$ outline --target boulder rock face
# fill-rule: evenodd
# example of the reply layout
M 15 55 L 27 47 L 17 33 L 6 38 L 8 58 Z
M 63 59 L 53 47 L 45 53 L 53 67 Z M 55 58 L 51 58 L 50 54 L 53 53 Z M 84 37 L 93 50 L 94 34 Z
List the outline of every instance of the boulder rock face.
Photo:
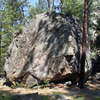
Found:
M 25 26 L 21 32 L 14 33 L 14 37 L 12 42 L 9 47 L 8 52 L 8 56 L 6 57 L 6 61 L 4 67 L 4 69 L 7 73 L 7 77 L 13 79 L 11 78 L 16 78 L 21 76 L 22 75 L 26 72 L 29 71 L 37 77 L 44 80 L 52 78 L 55 74 L 59 72 L 65 74 L 73 72 L 79 71 L 80 50 L 82 32 L 80 24 L 79 25 L 79 20 L 73 16 L 68 16 L 56 15 L 54 14 L 48 15 L 45 13 L 37 15 L 34 19 L 32 19 L 30 23 Z M 29 74 L 26 79 L 26 83 L 30 84 L 36 82 L 36 80 L 32 77 Z

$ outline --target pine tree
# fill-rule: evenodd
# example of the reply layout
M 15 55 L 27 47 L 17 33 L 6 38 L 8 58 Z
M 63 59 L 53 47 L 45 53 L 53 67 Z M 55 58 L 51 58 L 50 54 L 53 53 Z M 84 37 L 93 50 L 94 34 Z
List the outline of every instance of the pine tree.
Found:
M 1 69 L 3 65 L 5 60 L 6 54 L 7 49 L 12 39 L 12 33 L 19 29 L 20 29 L 20 28 L 25 22 L 25 17 L 24 8 L 27 7 L 27 0 L 0 0 L 1 5 L 0 8 L 0 23 L 1 21 L 0 27 L 0 31 L 1 29 L 0 34 L 0 39 L 1 37 L 0 41 L 1 45 L 0 50 L 1 54 L 0 56 L 1 60 L 0 63 L 0 67 Z
M 29 12 L 29 17 L 31 20 L 34 16 L 35 18 L 35 15 L 42 13 L 47 11 L 47 4 L 46 0 L 38 0 L 38 2 L 34 5 L 36 6 L 31 6 Z
M 83 1 L 81 0 L 63 0 L 63 9 L 62 7 L 63 13 L 66 13 L 70 15 L 74 15 L 80 18 L 81 18 L 82 21 L 83 11 Z
M 83 23 L 83 30 L 82 43 L 82 50 L 81 61 L 80 70 L 80 74 L 79 87 L 82 88 L 84 87 L 85 79 L 85 69 L 86 55 L 86 50 L 87 52 L 89 42 L 88 41 L 88 20 L 89 8 L 88 3 L 89 5 L 89 0 L 84 0 L 84 10 Z

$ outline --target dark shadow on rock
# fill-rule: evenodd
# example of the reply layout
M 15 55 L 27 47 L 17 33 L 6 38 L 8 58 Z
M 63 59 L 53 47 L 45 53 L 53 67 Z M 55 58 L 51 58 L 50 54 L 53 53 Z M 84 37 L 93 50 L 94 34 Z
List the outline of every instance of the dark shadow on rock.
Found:
M 50 53 L 49 51 L 47 58 L 45 62 L 45 66 L 46 66 L 50 67 L 48 69 L 52 67 L 51 66 L 54 64 L 55 66 L 53 67 L 59 69 L 59 67 L 61 63 L 64 58 L 63 56 L 62 60 L 61 58 L 59 63 L 55 63 L 55 60 L 52 64 L 51 61 L 51 59 L 57 60 L 56 59 L 59 55 L 60 54 L 61 57 L 62 56 L 67 54 L 65 53 L 66 54 L 61 54 L 60 53 L 66 45 L 64 44 L 68 44 L 68 39 L 70 34 L 71 35 L 75 38 L 77 44 L 78 52 L 76 52 L 76 58 L 78 62 L 78 64 L 75 66 L 79 67 L 77 65 L 79 65 L 80 53 L 80 46 L 79 44 L 81 43 L 81 39 L 79 38 L 82 36 L 79 36 L 82 31 L 80 30 L 82 29 L 78 29 L 76 28 L 80 26 L 78 24 L 75 20 L 77 19 L 74 19 L 73 17 L 71 18 L 66 18 L 66 23 L 68 24 L 66 24 L 61 20 L 62 22 L 60 22 L 60 20 L 61 19 L 57 19 L 52 22 L 53 25 L 54 23 L 54 27 L 52 27 L 49 31 L 49 27 L 51 26 L 47 25 L 46 30 L 45 29 L 46 35 L 45 34 L 46 38 L 49 34 L 53 33 L 54 34 L 50 36 L 47 41 L 48 43 L 46 47 L 45 46 L 45 50 L 46 50 L 50 49 Z M 67 19 L 71 19 L 69 20 L 67 22 Z M 67 47 L 66 50 L 67 52 Z M 57 69 L 56 72 L 58 71 Z M 60 23 L 59 25 L 59 21 Z

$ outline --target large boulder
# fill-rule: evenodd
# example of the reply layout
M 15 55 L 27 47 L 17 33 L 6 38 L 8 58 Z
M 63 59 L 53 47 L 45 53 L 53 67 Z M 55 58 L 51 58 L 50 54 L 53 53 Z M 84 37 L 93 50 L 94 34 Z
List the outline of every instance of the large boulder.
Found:
M 43 80 L 49 79 L 53 77 L 56 73 L 61 73 L 65 74 L 79 71 L 80 54 L 81 42 L 82 38 L 82 33 L 81 26 L 78 19 L 76 17 L 72 16 L 66 16 L 58 15 L 54 14 L 54 13 L 49 15 L 45 13 L 37 15 L 34 19 L 32 19 L 30 23 L 25 26 L 22 31 L 14 33 L 14 37 L 13 40 L 10 45 L 8 51 L 8 56 L 6 57 L 6 61 L 4 67 L 4 69 L 7 73 L 7 77 L 11 79 L 19 77 L 24 74 L 28 71 L 32 73 L 35 76 Z M 30 84 L 36 82 L 36 81 L 32 76 L 28 75 L 26 79 L 26 83 Z

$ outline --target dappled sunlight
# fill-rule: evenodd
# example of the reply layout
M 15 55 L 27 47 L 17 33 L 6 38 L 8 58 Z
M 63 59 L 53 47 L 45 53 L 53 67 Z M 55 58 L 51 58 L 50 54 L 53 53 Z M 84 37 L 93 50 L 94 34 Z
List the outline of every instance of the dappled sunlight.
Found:
M 64 98 L 64 100 L 96 100 L 100 100 L 99 97 L 100 99 L 100 82 L 98 81 L 96 82 L 88 81 L 86 84 L 84 89 L 78 89 L 80 88 L 73 86 L 69 87 L 65 86 L 67 87 L 58 87 L 62 85 L 58 84 L 60 85 L 55 85 L 54 87 L 50 88 L 51 87 L 39 88 L 34 89 L 22 88 L 14 88 L 14 89 L 4 86 L 0 86 L 0 95 L 5 94 L 10 96 L 10 94 L 13 98 L 16 98 L 15 100 L 30 100 L 29 98 L 36 100 L 56 100 L 60 99 L 58 100 L 63 100 L 62 98 Z M 20 99 L 17 98 L 16 97 L 18 96 Z M 10 100 L 14 100 L 12 99 L 10 99 Z M 25 99 L 22 99 L 23 98 Z M 47 99 L 44 99 L 45 98 Z

